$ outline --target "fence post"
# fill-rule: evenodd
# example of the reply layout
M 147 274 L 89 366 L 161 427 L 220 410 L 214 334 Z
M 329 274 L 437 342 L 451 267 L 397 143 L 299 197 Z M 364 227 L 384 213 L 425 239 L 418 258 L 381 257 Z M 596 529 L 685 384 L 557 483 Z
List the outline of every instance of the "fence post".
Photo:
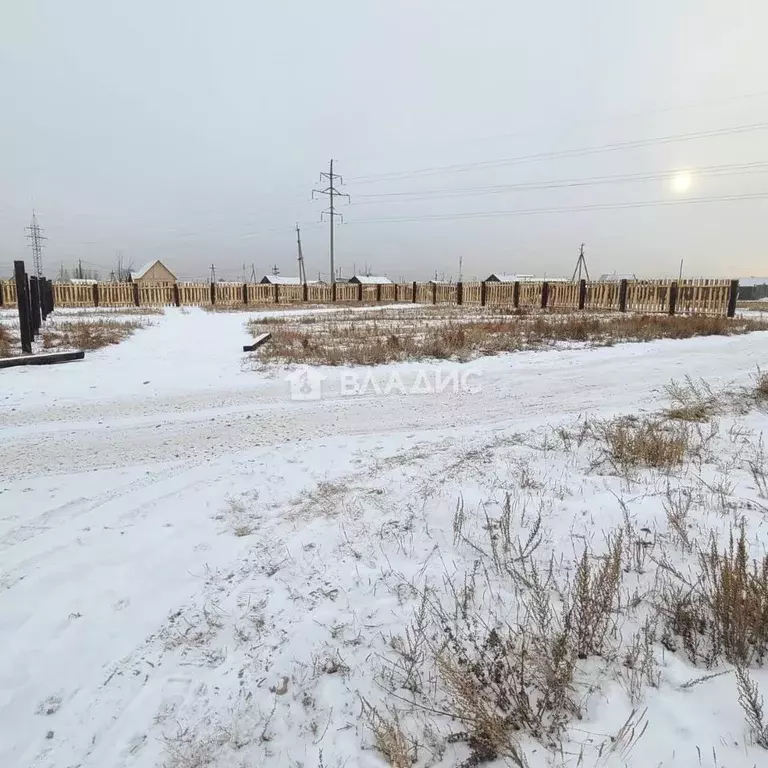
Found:
M 32 354 L 32 335 L 27 290 L 27 284 L 23 261 L 14 261 L 14 275 L 16 284 L 17 302 L 20 325 L 20 331 L 22 351 L 27 354 Z
M 381 301 L 381 291 L 382 285 L 377 283 L 376 288 L 376 301 L 379 302 Z
M 307 282 L 304 282 L 302 288 L 302 298 L 304 302 L 308 302 L 308 286 Z
M 670 286 L 669 291 L 669 306 L 668 311 L 670 316 L 675 315 L 679 287 L 677 282 L 673 281 Z
M 399 285 L 398 283 L 394 283 L 394 303 L 398 303 L 398 293 Z
M 216 286 L 215 282 L 211 282 L 210 285 L 210 301 L 212 306 L 215 305 L 216 301 Z
M 457 305 L 460 306 L 463 304 L 463 282 L 459 281 L 456 287 L 456 297 Z
M 417 282 L 413 280 L 412 289 L 412 303 L 416 303 L 417 301 Z
M 487 298 L 487 289 L 486 282 L 482 281 L 480 285 L 480 305 L 485 307 Z
M 361 281 L 357 286 L 357 300 L 360 302 L 364 301 L 363 300 L 363 284 Z
M 30 293 L 29 297 L 31 312 L 31 326 L 33 337 L 38 336 L 41 325 L 40 289 L 38 278 L 35 275 L 30 278 Z
M 542 309 L 546 309 L 548 304 L 549 296 L 549 284 L 546 280 L 542 283 L 541 306 Z
M 173 283 L 172 287 L 174 304 L 177 307 L 181 307 L 181 302 L 180 291 L 178 283 Z
M 729 293 L 727 311 L 727 317 L 731 318 L 735 316 L 736 307 L 739 287 L 739 279 L 731 280 L 729 289 Z
M 99 287 L 98 283 L 93 283 L 92 288 L 92 299 L 94 307 L 97 308 L 99 307 L 99 298 L 100 300 L 99 291 Z
M 5 283 L 2 281 L 0 281 L 0 306 L 1 308 L 4 304 L 4 298 L 5 286 L 4 288 Z
M 48 280 L 49 296 L 49 314 L 55 310 L 55 294 L 53 285 L 52 281 Z
M 274 301 L 277 305 L 278 304 L 280 299 L 279 292 L 279 284 L 275 282 L 274 287 Z
M 38 279 L 38 285 L 40 309 L 43 324 L 46 321 L 48 313 L 47 306 L 47 292 L 46 286 L 47 282 L 46 278 L 42 277 Z M 0 293 L 1 291 L 1 285 L 0 287 Z
M 579 284 L 578 310 L 584 310 L 586 303 L 586 298 L 587 288 L 585 279 L 580 279 Z
M 132 285 L 134 304 L 136 307 L 140 306 L 140 296 L 139 287 L 138 283 L 134 282 L 133 281 Z
M 619 312 L 626 312 L 627 306 L 627 301 L 628 279 L 621 279 L 619 289 Z
M 515 281 L 513 285 L 513 306 L 515 309 L 519 308 L 520 298 L 520 281 Z

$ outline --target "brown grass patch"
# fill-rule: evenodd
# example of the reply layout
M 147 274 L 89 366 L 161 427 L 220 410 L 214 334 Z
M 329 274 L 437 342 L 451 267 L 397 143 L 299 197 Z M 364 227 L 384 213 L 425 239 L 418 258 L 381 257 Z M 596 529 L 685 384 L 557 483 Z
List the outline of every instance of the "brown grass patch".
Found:
M 425 307 L 411 309 L 394 307 L 376 311 L 345 311 L 312 315 L 273 317 L 248 322 L 248 327 L 254 336 L 269 330 L 272 334 L 271 342 L 259 350 L 258 359 L 263 362 L 320 365 L 376 365 L 415 359 L 449 359 L 465 361 L 481 356 L 533 349 L 542 349 L 566 343 L 600 346 L 623 342 L 640 342 L 663 338 L 680 339 L 698 336 L 739 334 L 768 329 L 768 320 L 699 316 L 558 313 L 529 311 L 503 312 L 486 310 L 481 308 Z
M 12 335 L 10 329 L 0 324 L 0 358 L 9 357 L 13 356 L 15 353 L 14 347 L 18 344 L 18 339 Z
M 138 320 L 96 319 L 83 321 L 65 321 L 57 320 L 42 332 L 42 344 L 45 349 L 72 348 L 88 350 L 94 350 L 107 346 L 117 344 L 129 337 L 138 329 L 145 327 L 145 323 Z

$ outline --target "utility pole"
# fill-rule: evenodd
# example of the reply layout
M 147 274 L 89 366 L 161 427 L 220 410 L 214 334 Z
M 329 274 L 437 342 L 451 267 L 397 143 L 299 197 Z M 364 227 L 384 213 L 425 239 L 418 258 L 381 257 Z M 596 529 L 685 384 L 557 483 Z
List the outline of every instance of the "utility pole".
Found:
M 679 276 L 679 281 L 682 281 L 684 259 L 681 259 L 680 263 Z
M 257 281 L 255 270 L 255 264 L 252 263 L 251 268 L 251 281 L 254 285 Z
M 40 279 L 43 273 L 42 256 L 43 241 L 47 239 L 43 234 L 43 230 L 39 225 L 37 221 L 35 211 L 33 210 L 31 225 L 25 228 L 28 233 L 26 236 L 33 253 L 33 266 L 35 275 Z
M 463 282 L 463 255 L 460 255 L 459 260 L 459 273 L 458 282 Z
M 272 268 L 272 275 L 274 276 L 278 276 L 280 272 L 280 271 L 279 267 L 275 264 Z
M 321 212 L 321 222 L 326 214 L 329 218 L 330 234 L 330 268 L 331 282 L 333 285 L 336 281 L 334 261 L 334 218 L 339 217 L 343 222 L 343 216 L 339 213 L 335 212 L 334 197 L 345 197 L 349 200 L 350 198 L 348 194 L 340 193 L 334 186 L 334 181 L 339 180 L 340 185 L 343 184 L 343 178 L 339 175 L 334 173 L 333 168 L 334 161 L 331 158 L 328 173 L 321 173 L 320 181 L 327 180 L 329 186 L 321 190 L 313 189 L 312 194 L 312 200 L 316 199 L 314 195 L 324 195 L 329 197 L 329 208 Z
M 590 279 L 585 258 L 584 251 L 585 244 L 582 242 L 580 249 L 579 258 L 578 256 L 577 264 L 572 277 L 572 282 L 576 281 L 578 272 L 578 280 L 581 281 L 582 277 L 582 267 L 586 276 L 586 280 L 590 282 Z
M 78 275 L 79 279 L 83 279 L 83 276 L 82 261 L 80 258 L 78 261 Z
M 304 261 L 301 242 L 300 233 L 300 229 L 298 224 L 296 224 L 297 243 L 298 253 L 299 279 L 302 284 L 307 282 L 306 278 L 306 274 Z
M 215 265 L 212 264 L 210 267 L 210 282 L 212 283 L 216 283 Z

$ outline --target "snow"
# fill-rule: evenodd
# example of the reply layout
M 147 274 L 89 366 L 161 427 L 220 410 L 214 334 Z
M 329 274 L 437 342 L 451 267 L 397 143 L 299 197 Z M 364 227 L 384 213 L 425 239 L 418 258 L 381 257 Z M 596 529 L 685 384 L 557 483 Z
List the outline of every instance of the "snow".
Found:
M 347 282 L 354 282 L 364 284 L 391 284 L 392 282 L 387 276 L 361 275 L 355 275 Z
M 87 354 L 84 362 L 57 367 L 0 371 L 0 764 L 5 768 L 96 766 L 234 768 L 241 765 L 310 766 L 323 766 L 386 766 L 360 713 L 360 695 L 384 711 L 388 701 L 380 675 L 392 666 L 391 636 L 402 635 L 420 601 L 407 585 L 437 584 L 470 571 L 478 553 L 454 541 L 453 519 L 459 498 L 467 511 L 467 535 L 483 536 L 480 509 L 496 516 L 505 491 L 515 492 L 533 511 L 543 504 L 546 535 L 541 557 L 570 561 L 587 540 L 599 549 L 604 532 L 626 520 L 619 499 L 636 528 L 647 527 L 659 541 L 668 534 L 662 499 L 665 478 L 648 471 L 631 483 L 592 469 L 584 448 L 572 455 L 549 444 L 556 428 L 589 418 L 656 411 L 665 405 L 668 380 L 703 377 L 714 386 L 748 386 L 757 364 L 765 364 L 766 334 L 513 354 L 466 363 L 479 374 L 481 392 L 344 397 L 340 370 L 328 368 L 321 401 L 292 401 L 285 372 L 254 371 L 243 365 L 247 318 L 280 313 L 221 313 L 171 309 L 122 344 Z M 656 646 L 662 684 L 644 689 L 646 732 L 635 749 L 596 754 L 635 709 L 616 670 L 587 665 L 579 672 L 595 686 L 579 720 L 565 730 L 562 754 L 554 755 L 529 737 L 522 742 L 531 766 L 721 766 L 753 768 L 766 754 L 749 741 L 731 673 L 687 687 L 683 685 L 710 672 Z M 707 461 L 688 472 L 713 485 L 725 459 L 736 456 L 738 427 L 759 434 L 768 427 L 767 414 L 723 415 Z M 765 550 L 764 510 L 750 474 L 734 465 L 729 473 L 734 501 L 753 504 L 746 526 L 757 553 Z M 418 730 L 431 723 L 440 739 L 461 727 L 419 711 L 403 714 L 403 725 Z M 696 526 L 726 534 L 731 517 L 700 510 Z M 645 573 L 626 573 L 625 588 L 646 587 L 655 570 L 648 560 Z M 461 745 L 448 745 L 441 766 L 455 766 L 468 754 Z M 404 378 L 440 363 L 394 365 Z M 752 670 L 764 693 L 768 692 L 767 673 Z

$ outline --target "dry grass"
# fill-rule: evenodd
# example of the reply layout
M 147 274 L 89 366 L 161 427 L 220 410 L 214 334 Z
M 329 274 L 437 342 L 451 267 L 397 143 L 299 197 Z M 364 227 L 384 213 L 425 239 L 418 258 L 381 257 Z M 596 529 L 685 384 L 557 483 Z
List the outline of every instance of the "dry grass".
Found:
M 763 402 L 768 402 L 768 373 L 764 373 L 758 369 L 758 371 L 755 382 L 754 394 L 757 400 Z
M 667 418 L 685 421 L 700 422 L 708 421 L 721 410 L 722 406 L 721 402 L 722 396 L 716 394 L 708 384 L 702 380 L 697 382 L 687 376 L 684 383 L 672 382 L 667 386 L 666 390 L 672 404 L 666 412 Z
M 98 319 L 78 321 L 57 320 L 43 330 L 42 335 L 42 344 L 45 349 L 72 348 L 88 350 L 94 350 L 107 346 L 117 344 L 131 336 L 137 329 L 144 328 L 146 324 L 138 320 Z
M 390 768 L 408 768 L 417 761 L 417 748 L 408 741 L 401 727 L 396 713 L 392 713 L 389 717 L 383 715 L 363 698 L 362 703 L 363 713 L 374 736 L 376 748 L 386 760 Z
M 670 471 L 681 465 L 691 445 L 691 432 L 684 423 L 652 417 L 640 419 L 633 417 L 618 417 L 608 420 L 594 422 L 591 426 L 591 433 L 598 446 L 598 454 L 593 463 L 594 466 L 607 466 L 613 471 L 623 476 L 628 476 L 634 470 L 640 468 L 652 468 Z
M 677 646 L 674 637 L 680 638 L 685 652 L 693 663 L 702 662 L 710 668 L 722 658 L 736 665 L 761 664 L 768 652 L 768 554 L 760 560 L 749 561 L 745 530 L 742 524 L 737 536 L 731 531 L 728 548 L 721 552 L 714 535 L 707 550 L 699 554 L 699 571 L 695 580 L 685 579 L 678 573 L 673 573 L 673 581 L 667 585 L 662 594 L 662 612 L 666 619 L 668 633 L 665 645 L 674 650 Z
M 18 343 L 18 339 L 12 335 L 10 330 L 6 326 L 0 325 L 0 358 L 9 357 L 13 356 L 15 353 L 15 348 Z
M 759 691 L 757 684 L 751 677 L 745 667 L 737 666 L 735 670 L 736 675 L 739 703 L 745 715 L 746 721 L 755 744 L 768 750 L 768 723 L 765 719 L 764 708 L 764 700 Z
M 475 308 L 425 307 L 406 309 L 394 307 L 375 311 L 345 311 L 312 315 L 283 316 L 250 321 L 248 328 L 255 335 L 270 330 L 273 340 L 258 352 L 258 359 L 264 362 L 333 365 L 375 365 L 414 359 L 450 359 L 464 361 L 481 356 L 532 349 L 542 349 L 566 342 L 596 346 L 625 342 L 640 342 L 663 338 L 681 339 L 695 336 L 728 335 L 768 329 L 767 321 L 704 316 L 590 314 L 525 311 L 510 313 Z

